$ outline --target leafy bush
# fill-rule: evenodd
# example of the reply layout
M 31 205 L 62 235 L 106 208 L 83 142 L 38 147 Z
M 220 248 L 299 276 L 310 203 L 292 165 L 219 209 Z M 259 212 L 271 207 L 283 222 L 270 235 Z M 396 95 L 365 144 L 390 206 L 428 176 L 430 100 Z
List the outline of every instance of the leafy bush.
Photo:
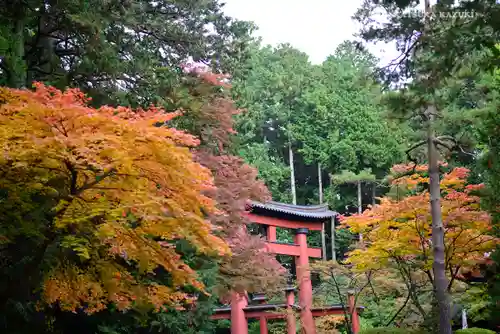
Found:
M 381 327 L 377 328 L 373 328 L 362 330 L 358 333 L 361 334 L 405 334 L 409 333 L 408 329 L 404 329 L 395 327 Z
M 458 334 L 495 334 L 495 332 L 487 329 L 477 328 L 468 328 L 466 329 L 461 329 L 456 331 L 455 333 Z

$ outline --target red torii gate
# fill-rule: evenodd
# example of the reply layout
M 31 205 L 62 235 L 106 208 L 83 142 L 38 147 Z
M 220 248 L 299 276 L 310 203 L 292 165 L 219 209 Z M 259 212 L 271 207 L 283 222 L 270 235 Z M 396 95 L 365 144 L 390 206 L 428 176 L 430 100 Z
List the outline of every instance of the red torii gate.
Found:
M 296 325 L 293 310 L 300 311 L 300 318 L 304 327 L 313 329 L 313 332 L 307 334 L 315 334 L 314 317 L 336 314 L 344 315 L 343 305 L 338 305 L 316 308 L 312 308 L 312 286 L 309 268 L 309 257 L 316 258 L 322 258 L 322 248 L 307 247 L 307 235 L 309 231 L 322 231 L 326 220 L 331 219 L 333 224 L 337 213 L 329 210 L 327 205 L 301 206 L 274 202 L 261 203 L 256 202 L 250 202 L 246 216 L 250 222 L 264 226 L 265 228 L 267 250 L 271 253 L 294 256 L 297 272 L 297 277 L 299 284 L 299 305 L 295 304 L 295 288 L 285 289 L 285 303 L 279 304 L 265 304 L 265 297 L 261 294 L 252 299 L 258 305 L 250 305 L 247 294 L 233 294 L 230 307 L 217 308 L 211 319 L 231 319 L 231 334 L 248 334 L 248 319 L 260 319 L 260 334 L 267 334 L 267 319 L 287 319 L 287 334 L 296 334 Z M 278 243 L 276 239 L 276 227 L 286 228 L 295 230 L 295 242 L 291 244 Z M 356 334 L 359 330 L 359 323 L 358 310 L 362 308 L 355 306 L 354 296 L 349 296 L 349 313 L 351 317 L 352 330 Z M 271 312 L 281 310 L 287 312 Z

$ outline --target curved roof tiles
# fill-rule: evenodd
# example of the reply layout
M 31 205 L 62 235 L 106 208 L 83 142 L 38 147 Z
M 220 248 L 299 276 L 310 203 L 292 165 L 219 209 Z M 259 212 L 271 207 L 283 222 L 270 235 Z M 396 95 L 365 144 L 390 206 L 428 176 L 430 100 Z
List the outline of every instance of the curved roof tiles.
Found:
M 320 205 L 312 205 L 308 206 L 298 205 L 289 204 L 271 201 L 264 203 L 257 202 L 252 200 L 249 205 L 253 208 L 257 208 L 268 211 L 272 211 L 292 215 L 303 217 L 312 218 L 322 219 L 331 218 L 337 216 L 337 212 L 332 211 L 328 209 L 328 205 L 324 204 Z

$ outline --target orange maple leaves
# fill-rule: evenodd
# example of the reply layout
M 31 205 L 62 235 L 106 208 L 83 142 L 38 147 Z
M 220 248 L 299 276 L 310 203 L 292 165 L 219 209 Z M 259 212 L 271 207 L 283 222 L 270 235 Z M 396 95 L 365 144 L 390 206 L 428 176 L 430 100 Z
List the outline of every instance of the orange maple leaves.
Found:
M 431 230 L 431 218 L 429 204 L 430 197 L 424 186 L 429 182 L 426 172 L 426 166 L 418 166 L 414 169 L 407 166 L 397 166 L 396 172 L 415 170 L 416 172 L 393 181 L 393 184 L 404 185 L 414 193 L 400 200 L 394 200 L 390 198 L 381 198 L 379 204 L 359 215 L 355 215 L 345 218 L 342 223 L 356 233 L 362 232 L 367 246 L 349 253 L 349 261 L 359 270 L 377 269 L 392 266 L 398 261 L 409 261 L 424 272 L 429 270 L 432 265 Z M 456 276 L 460 271 L 472 269 L 484 259 L 484 254 L 494 249 L 497 241 L 490 233 L 491 223 L 489 214 L 480 208 L 480 199 L 475 193 L 484 185 L 465 185 L 469 171 L 465 168 L 455 168 L 442 176 L 441 184 L 442 196 L 441 201 L 443 222 L 445 230 L 446 266 Z
M 43 287 L 44 300 L 49 304 L 57 303 L 65 310 L 75 311 L 81 309 L 89 313 L 101 310 L 113 301 L 120 309 L 126 309 L 138 303 L 148 304 L 158 308 L 165 304 L 177 304 L 189 298 L 178 289 L 188 284 L 202 289 L 194 271 L 184 264 L 169 242 L 178 238 L 186 239 L 202 253 L 227 254 L 228 248 L 224 241 L 212 235 L 213 227 L 206 219 L 207 214 L 216 213 L 215 202 L 203 193 L 214 187 L 211 172 L 194 161 L 188 148 L 200 143 L 195 137 L 164 125 L 180 113 L 166 113 L 160 109 L 152 107 L 147 110 L 133 110 L 122 107 L 104 107 L 96 109 L 87 106 L 88 100 L 79 90 L 69 89 L 64 92 L 36 83 L 36 91 L 0 89 L 0 140 L 3 150 L 0 165 L 3 175 L 0 186 L 15 194 L 28 189 L 36 189 L 40 195 L 54 197 L 55 204 L 51 211 L 51 226 L 38 226 L 46 235 L 47 243 L 57 246 L 61 251 L 47 275 Z M 154 275 L 159 267 L 171 275 L 172 286 L 164 286 L 144 281 L 147 276 Z

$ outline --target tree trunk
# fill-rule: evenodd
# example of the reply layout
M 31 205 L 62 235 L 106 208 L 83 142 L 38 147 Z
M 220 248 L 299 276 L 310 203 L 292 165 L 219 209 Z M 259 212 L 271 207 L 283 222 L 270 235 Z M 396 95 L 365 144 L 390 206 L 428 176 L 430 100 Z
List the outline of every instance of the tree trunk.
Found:
M 327 260 L 326 249 L 326 239 L 325 222 L 323 222 L 322 227 L 321 234 L 322 252 L 322 258 L 325 262 Z
M 319 204 L 322 204 L 323 202 L 323 192 L 322 175 L 321 164 L 319 163 L 317 164 L 318 174 L 318 178 L 319 196 Z
M 297 203 L 296 188 L 294 170 L 294 159 L 291 140 L 290 142 L 290 139 L 288 143 L 289 157 L 290 177 L 291 186 L 292 202 L 295 206 Z
M 467 329 L 468 327 L 467 318 L 467 314 L 465 309 L 466 308 L 462 309 L 462 318 L 461 316 L 462 322 L 462 329 Z
M 361 181 L 357 181 L 357 188 L 358 206 L 358 214 L 362 214 L 362 188 Z M 359 233 L 359 240 L 362 245 L 363 242 L 363 234 L 361 233 Z
M 361 181 L 357 181 L 357 188 L 358 206 L 358 213 L 361 214 L 362 214 L 362 190 Z
M 12 27 L 12 34 L 9 38 L 9 55 L 7 60 L 5 60 L 5 64 L 8 80 L 7 84 L 13 88 L 24 88 L 25 86 L 27 76 L 26 63 L 24 58 L 25 56 L 24 40 L 25 18 L 25 6 L 21 3 L 14 3 L 10 5 L 17 7 L 15 18 L 12 18 L 13 22 Z
M 438 160 L 438 152 L 434 141 L 433 120 L 435 112 L 435 107 L 428 107 L 428 130 L 428 171 L 430 179 L 429 189 L 430 195 L 430 206 L 432 221 L 432 236 L 433 258 L 434 290 L 439 312 L 439 334 L 452 334 L 451 324 L 450 305 L 447 291 L 448 281 L 446 276 L 445 257 L 444 229 L 442 220 L 442 216 L 440 200 L 440 180 Z
M 336 261 L 335 241 L 335 217 L 332 217 L 331 220 L 331 241 L 332 259 L 334 261 Z
M 321 165 L 319 162 L 317 166 L 318 168 L 318 173 L 319 193 L 319 204 L 323 204 L 323 195 L 322 174 Z M 323 223 L 322 226 L 321 234 L 322 250 L 322 259 L 326 261 L 327 260 L 326 253 L 326 246 L 325 223 Z
M 440 176 L 438 160 L 438 152 L 434 140 L 435 135 L 433 127 L 434 118 L 437 111 L 434 105 L 429 105 L 426 111 L 428 156 L 429 189 L 430 197 L 430 206 L 432 222 L 432 243 L 433 253 L 434 295 L 439 313 L 439 317 L 438 326 L 440 334 L 452 334 L 450 304 L 447 291 L 448 281 L 446 275 L 444 229 L 443 225 L 440 198 Z M 426 34 L 431 23 L 429 15 L 432 11 L 430 0 L 424 0 L 424 11 L 426 15 L 424 23 L 424 30 L 421 38 L 426 38 Z
M 372 206 L 375 206 L 376 204 L 376 183 L 374 182 L 372 182 Z

